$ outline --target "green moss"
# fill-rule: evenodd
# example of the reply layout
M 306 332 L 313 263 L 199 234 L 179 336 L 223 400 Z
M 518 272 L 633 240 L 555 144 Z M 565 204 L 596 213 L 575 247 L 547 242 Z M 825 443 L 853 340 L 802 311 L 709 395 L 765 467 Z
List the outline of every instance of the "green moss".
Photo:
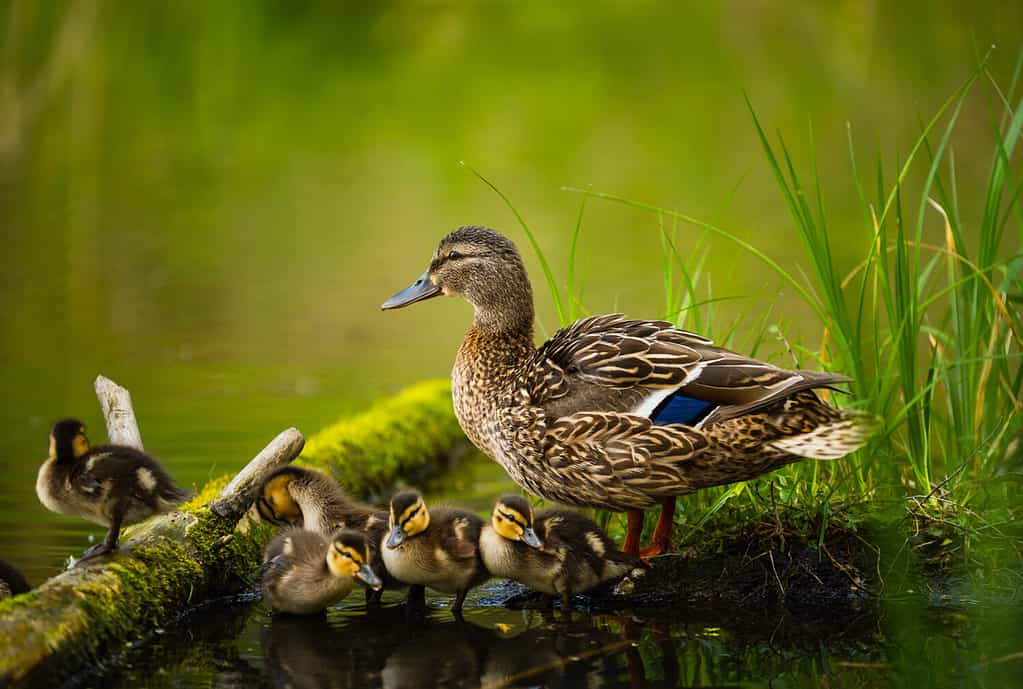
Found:
M 299 462 L 313 467 L 329 470 L 351 493 L 365 495 L 383 492 L 397 480 L 441 468 L 449 461 L 452 449 L 465 439 L 453 412 L 449 381 L 435 380 L 413 385 L 396 397 L 378 402 L 365 412 L 351 419 L 343 419 L 319 432 L 308 440 Z
M 239 529 L 234 521 L 213 513 L 208 506 L 232 477 L 225 476 L 210 481 L 178 511 L 128 528 L 121 540 L 134 546 L 129 553 L 118 555 L 102 569 L 77 569 L 61 574 L 32 592 L 0 602 L 0 637 L 20 639 L 19 644 L 0 645 L 0 684 L 20 678 L 42 666 L 64 672 L 78 664 L 96 662 L 103 652 L 147 633 L 213 593 L 235 591 L 244 586 L 260 564 L 262 550 L 272 530 L 256 522 Z M 449 384 L 445 381 L 431 381 L 414 386 L 395 398 L 380 402 L 358 417 L 339 422 L 310 438 L 301 461 L 330 471 L 352 491 L 363 494 L 381 491 L 399 479 L 441 468 L 464 437 L 452 412 Z

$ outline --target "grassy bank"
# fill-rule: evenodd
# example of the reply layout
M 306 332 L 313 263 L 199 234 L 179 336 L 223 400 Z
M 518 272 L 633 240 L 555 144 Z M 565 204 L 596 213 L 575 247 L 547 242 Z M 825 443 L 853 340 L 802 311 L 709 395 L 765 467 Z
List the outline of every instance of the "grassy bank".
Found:
M 1021 466 L 1020 436 L 1023 335 L 1018 305 L 1023 297 L 1023 210 L 1020 205 L 1021 179 L 1011 160 L 1023 128 L 1023 102 L 1017 92 L 1023 57 L 1009 86 L 997 84 L 986 69 L 986 59 L 925 123 L 909 152 L 875 153 L 868 173 L 850 126 L 847 152 L 862 210 L 859 258 L 839 261 L 832 250 L 828 214 L 815 156 L 812 128 L 808 132 L 809 161 L 800 168 L 782 135 L 770 136 L 748 102 L 752 122 L 792 222 L 792 241 L 802 245 L 805 260 L 789 267 L 730 230 L 677 211 L 607 193 L 573 189 L 582 196 L 576 223 L 566 234 L 568 264 L 559 278 L 528 224 L 496 186 L 481 176 L 509 205 L 536 253 L 562 326 L 589 312 L 579 279 L 586 211 L 595 203 L 622 204 L 638 211 L 637 221 L 661 236 L 661 266 L 664 300 L 639 316 L 661 315 L 682 327 L 711 336 L 719 344 L 790 367 L 835 370 L 853 377 L 849 395 L 831 395 L 832 403 L 867 410 L 885 421 L 882 429 L 864 449 L 841 461 L 796 463 L 761 480 L 703 491 L 680 500 L 676 535 L 684 543 L 705 539 L 710 529 L 758 515 L 786 513 L 789 524 L 823 535 L 833 523 L 855 525 L 867 512 L 911 520 L 917 531 L 936 530 L 938 543 L 965 545 L 986 534 L 996 535 L 1013 522 L 1019 509 L 1012 495 Z M 737 248 L 758 258 L 770 280 L 801 297 L 815 321 L 795 328 L 767 302 L 746 299 L 747 309 L 729 315 L 722 306 L 738 296 L 714 287 L 704 266 L 709 253 Z M 993 102 L 988 177 L 959 178 L 954 151 L 957 123 L 969 98 Z M 978 205 L 960 203 L 966 197 L 982 199 Z

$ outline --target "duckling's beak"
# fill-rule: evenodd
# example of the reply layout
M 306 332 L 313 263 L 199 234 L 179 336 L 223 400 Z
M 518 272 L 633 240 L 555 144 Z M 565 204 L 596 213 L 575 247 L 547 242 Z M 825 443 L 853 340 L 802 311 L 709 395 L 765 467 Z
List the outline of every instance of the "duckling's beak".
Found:
M 370 588 L 376 591 L 382 589 L 382 582 L 367 563 L 363 563 L 360 567 L 356 576 L 366 584 Z
M 404 531 L 400 525 L 395 525 L 391 530 L 389 535 L 384 545 L 389 548 L 397 548 L 404 542 L 406 535 Z
M 543 547 L 543 544 L 536 534 L 533 528 L 527 528 L 523 531 L 522 538 L 523 542 L 530 546 L 530 547 L 539 549 Z
M 441 289 L 432 283 L 429 276 L 429 268 L 412 285 L 396 294 L 381 305 L 381 310 L 386 310 L 399 308 L 424 300 L 437 296 L 441 293 Z

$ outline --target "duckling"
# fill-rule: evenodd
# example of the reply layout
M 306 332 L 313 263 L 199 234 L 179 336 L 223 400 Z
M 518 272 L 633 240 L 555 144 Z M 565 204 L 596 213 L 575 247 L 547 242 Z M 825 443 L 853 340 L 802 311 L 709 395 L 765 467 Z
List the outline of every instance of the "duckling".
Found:
M 5 561 L 0 559 L 0 600 L 11 597 L 30 591 L 32 587 L 27 581 L 19 570 Z
M 383 548 L 383 562 L 388 572 L 398 580 L 414 587 L 410 599 L 424 586 L 456 596 L 452 609 L 456 616 L 460 614 L 467 591 L 489 579 L 489 574 L 481 561 L 478 544 L 483 521 L 472 513 L 453 508 L 441 507 L 428 511 L 422 496 L 416 491 L 403 491 L 393 496 L 390 503 L 389 522 L 390 531 Z
M 366 534 L 369 545 L 371 567 L 382 579 L 386 589 L 400 588 L 401 584 L 387 573 L 380 551 L 380 544 L 387 532 L 388 514 L 350 497 L 333 478 L 320 471 L 292 466 L 286 466 L 272 473 L 264 483 L 257 501 L 257 511 L 262 519 L 273 524 L 303 527 L 329 538 L 337 529 L 345 528 L 359 530 Z M 378 602 L 382 594 L 382 589 L 367 589 L 367 602 Z
M 361 533 L 350 529 L 343 529 L 336 532 L 329 541 L 318 533 L 300 528 L 291 528 L 276 537 L 265 550 L 261 586 L 264 598 L 275 611 L 297 614 L 311 614 L 320 612 L 350 593 L 357 578 L 373 589 L 380 589 L 383 584 L 370 567 L 367 538 Z
M 292 466 L 285 466 L 271 474 L 264 483 L 257 504 L 257 509 L 261 517 L 268 522 L 279 525 L 300 526 L 328 537 L 338 529 L 345 528 L 361 530 L 377 521 L 386 524 L 387 514 L 348 496 L 333 478 L 317 470 Z
M 509 495 L 501 498 L 493 510 L 491 522 L 483 528 L 480 538 L 480 551 L 485 567 L 495 576 L 510 578 L 538 591 L 551 595 L 560 595 L 563 612 L 571 609 L 571 595 L 585 592 L 603 583 L 622 578 L 634 569 L 648 567 L 642 560 L 619 551 L 597 524 L 578 512 L 554 509 L 540 511 L 534 516 L 529 502 L 521 496 Z
M 90 446 L 84 425 L 74 418 L 57 422 L 50 433 L 48 459 L 40 466 L 35 490 L 42 504 L 51 511 L 81 517 L 109 528 L 103 541 L 86 550 L 80 561 L 116 550 L 120 527 L 140 522 L 153 515 L 172 511 L 189 496 L 176 486 L 171 478 L 158 462 L 146 453 L 131 447 L 119 445 Z

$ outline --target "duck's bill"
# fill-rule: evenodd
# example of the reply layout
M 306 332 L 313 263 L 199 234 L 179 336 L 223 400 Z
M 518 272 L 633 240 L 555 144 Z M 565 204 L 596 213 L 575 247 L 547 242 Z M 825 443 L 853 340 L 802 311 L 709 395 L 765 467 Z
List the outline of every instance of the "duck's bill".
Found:
M 397 293 L 381 305 L 381 310 L 386 310 L 399 308 L 437 296 L 441 293 L 440 287 L 434 286 L 429 277 L 429 269 L 407 288 Z
M 389 535 L 385 543 L 385 546 L 392 549 L 400 546 L 405 541 L 405 533 L 400 525 L 395 525 L 391 530 Z
M 365 583 L 370 588 L 374 590 L 380 590 L 382 587 L 382 582 L 378 576 L 374 572 L 368 564 L 364 563 L 361 566 L 356 576 Z
M 543 547 L 543 543 L 538 537 L 532 528 L 526 528 L 521 536 L 524 543 L 533 548 L 537 548 L 538 549 Z

